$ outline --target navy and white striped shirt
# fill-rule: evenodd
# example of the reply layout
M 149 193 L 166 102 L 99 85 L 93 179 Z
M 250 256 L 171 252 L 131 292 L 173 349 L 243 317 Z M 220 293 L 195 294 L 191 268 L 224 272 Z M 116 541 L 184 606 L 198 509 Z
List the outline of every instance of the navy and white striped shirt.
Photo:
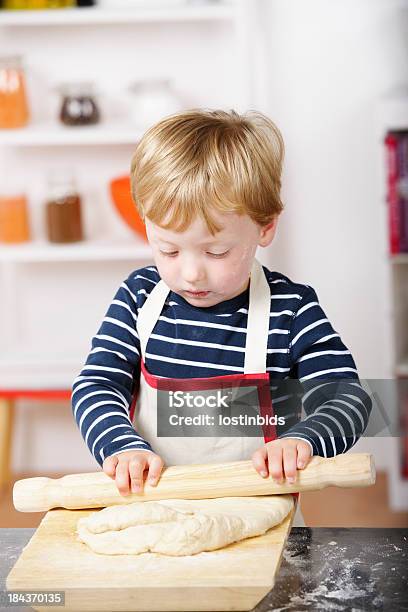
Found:
M 328 457 L 348 451 L 366 429 L 371 408 L 371 399 L 360 385 L 354 360 L 322 310 L 315 292 L 310 286 L 293 282 L 283 274 L 263 268 L 271 290 L 271 299 L 267 362 L 273 406 L 276 415 L 285 417 L 285 426 L 276 427 L 278 437 L 298 438 L 309 443 L 314 455 Z M 140 376 L 140 343 L 136 328 L 137 313 L 160 278 L 156 266 L 150 266 L 133 271 L 119 288 L 92 342 L 92 349 L 80 374 L 73 383 L 72 406 L 74 416 L 86 444 L 100 466 L 107 456 L 134 449 L 155 450 L 135 430 L 129 416 L 130 405 Z M 191 306 L 181 295 L 170 292 L 158 321 L 148 341 L 145 361 L 147 369 L 153 375 L 171 378 L 198 378 L 243 373 L 249 296 L 249 288 L 238 296 L 207 308 Z M 306 416 L 301 420 L 302 405 Z M 299 394 L 292 393 L 297 384 Z

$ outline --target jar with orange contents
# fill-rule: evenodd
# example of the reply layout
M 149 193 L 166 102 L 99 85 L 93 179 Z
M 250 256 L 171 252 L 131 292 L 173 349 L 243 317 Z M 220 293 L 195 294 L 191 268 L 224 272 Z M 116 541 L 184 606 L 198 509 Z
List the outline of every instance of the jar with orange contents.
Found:
M 17 243 L 21 243 L 30 240 L 30 234 L 28 212 L 28 205 L 26 196 L 22 193 L 13 191 L 7 192 L 3 191 L 0 195 L 0 243 L 6 243 L 10 244 Z
M 4 129 L 8 129 L 24 127 L 29 121 L 29 110 L 26 91 L 24 70 L 22 64 L 22 60 L 20 56 L 0 56 L 0 128 Z
M 71 7 L 75 6 L 75 0 L 4 0 L 4 8 L 9 9 L 31 10 L 38 9 L 45 9 L 64 8 Z

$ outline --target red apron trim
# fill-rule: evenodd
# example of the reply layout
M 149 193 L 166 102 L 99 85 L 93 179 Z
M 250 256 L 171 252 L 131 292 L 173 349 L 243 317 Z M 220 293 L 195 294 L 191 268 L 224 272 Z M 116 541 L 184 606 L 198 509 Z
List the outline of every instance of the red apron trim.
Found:
M 257 382 L 258 394 L 260 405 L 260 412 L 262 416 L 274 415 L 269 386 L 269 373 L 227 375 L 208 378 L 198 378 L 180 379 L 160 378 L 148 372 L 143 359 L 141 359 L 141 373 L 150 387 L 163 390 L 174 390 L 176 385 L 176 390 L 193 390 L 217 388 L 219 384 L 232 383 L 239 383 L 244 386 L 251 386 L 252 382 Z M 272 441 L 277 439 L 276 428 L 274 425 L 269 425 L 263 429 L 265 443 Z M 140 383 L 138 389 L 133 397 L 130 409 L 130 419 L 133 423 L 138 396 L 140 391 Z M 291 493 L 297 502 L 300 493 Z
M 206 390 L 226 386 L 254 386 L 255 382 L 258 392 L 260 414 L 265 418 L 268 416 L 273 417 L 274 415 L 270 393 L 268 373 L 227 375 L 204 378 L 172 379 L 168 378 L 160 378 L 148 372 L 145 365 L 144 360 L 141 360 L 141 373 L 150 387 L 165 391 L 181 390 L 182 391 Z M 276 429 L 275 425 L 269 423 L 262 427 L 265 442 L 271 441 L 277 438 Z M 130 418 L 133 423 L 136 406 L 137 396 L 135 393 L 130 409 Z
M 177 390 L 188 391 L 217 388 L 219 384 L 239 382 L 244 386 L 251 386 L 252 382 L 262 381 L 269 381 L 269 373 L 245 374 L 237 374 L 217 376 L 206 378 L 163 378 L 155 376 L 147 371 L 143 358 L 141 361 L 141 370 L 149 386 L 163 390 L 175 390 L 175 380 L 177 384 Z

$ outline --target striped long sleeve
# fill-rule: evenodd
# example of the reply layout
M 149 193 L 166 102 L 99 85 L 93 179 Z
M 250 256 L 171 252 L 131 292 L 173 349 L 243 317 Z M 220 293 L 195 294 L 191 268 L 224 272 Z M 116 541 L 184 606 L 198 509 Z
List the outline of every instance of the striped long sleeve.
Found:
M 293 319 L 290 332 L 289 347 L 292 366 L 291 377 L 299 380 L 303 390 L 302 402 L 306 417 L 279 436 L 302 439 L 309 443 L 315 456 L 331 457 L 349 450 L 363 433 L 367 425 L 371 408 L 371 399 L 360 384 L 355 363 L 349 351 L 331 325 L 320 305 L 315 291 L 309 286 L 303 295 Z
M 90 451 L 101 467 L 104 460 L 108 456 L 133 449 L 152 450 L 149 444 L 135 430 L 128 415 L 134 388 L 135 373 L 139 377 L 138 371 L 140 364 L 140 342 L 136 331 L 137 299 L 126 280 L 118 290 L 97 333 L 92 341 L 92 349 L 83 368 L 73 384 L 72 395 L 72 406 L 73 414 L 82 436 Z
M 356 366 L 349 351 L 331 325 L 319 304 L 315 291 L 307 285 L 296 283 L 278 272 L 263 267 L 271 292 L 271 301 L 266 368 L 270 376 L 272 400 L 275 414 L 284 417 L 285 425 L 277 427 L 278 437 L 294 437 L 307 441 L 315 455 L 328 456 L 347 451 L 356 441 L 366 427 L 371 407 L 371 400 L 359 383 Z M 92 348 L 85 364 L 73 385 L 72 411 L 82 436 L 94 458 L 101 465 L 106 457 L 132 449 L 155 450 L 137 432 L 130 420 L 129 409 L 140 379 L 140 344 L 136 328 L 137 314 L 160 279 L 157 267 L 151 266 L 134 270 L 119 288 L 92 343 Z M 203 378 L 244 373 L 249 293 L 248 289 L 238 296 L 206 308 L 192 306 L 180 295 L 171 291 L 148 342 L 145 358 L 146 369 L 154 376 L 169 378 Z M 302 408 L 307 415 L 300 421 Z

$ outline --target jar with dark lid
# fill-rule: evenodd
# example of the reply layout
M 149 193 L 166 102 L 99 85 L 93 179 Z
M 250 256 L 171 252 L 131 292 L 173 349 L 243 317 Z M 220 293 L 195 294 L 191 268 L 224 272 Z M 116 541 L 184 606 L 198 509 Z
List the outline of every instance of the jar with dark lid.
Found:
M 60 121 L 67 126 L 84 126 L 98 123 L 100 120 L 100 111 L 97 103 L 95 97 L 94 89 L 92 83 L 74 83 L 62 85 L 58 89 L 61 94 L 62 99 L 59 116 Z
M 74 179 L 70 176 L 64 177 L 58 175 L 54 175 L 50 177 L 48 184 L 48 198 L 46 204 L 46 221 L 48 241 L 55 243 L 71 243 L 83 240 L 81 205 L 81 198 L 76 188 Z

